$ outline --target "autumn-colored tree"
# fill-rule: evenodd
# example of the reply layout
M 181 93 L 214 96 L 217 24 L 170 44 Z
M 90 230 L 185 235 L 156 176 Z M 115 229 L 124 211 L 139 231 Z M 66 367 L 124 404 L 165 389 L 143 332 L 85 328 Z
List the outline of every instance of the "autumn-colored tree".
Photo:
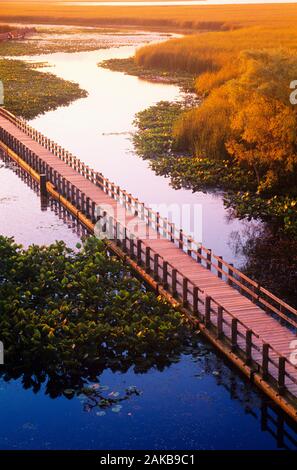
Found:
M 296 141 L 297 119 L 296 113 L 279 101 L 267 98 L 254 93 L 249 100 L 241 110 L 234 114 L 231 120 L 231 133 L 232 137 L 226 142 L 226 147 L 230 155 L 234 157 L 237 161 L 246 163 L 254 169 L 257 180 L 259 186 L 259 190 L 265 190 L 277 185 L 283 181 L 287 174 L 290 175 L 296 167 L 297 163 Z
M 195 155 L 218 159 L 226 158 L 226 154 L 239 164 L 254 169 L 259 191 L 267 191 L 274 187 L 280 189 L 282 184 L 296 186 L 295 176 L 297 168 L 297 109 L 291 105 L 289 99 L 291 91 L 290 84 L 297 76 L 297 60 L 292 53 L 282 50 L 275 51 L 247 51 L 239 55 L 238 62 L 230 71 L 232 78 L 228 80 L 228 73 L 218 72 L 211 78 L 204 74 L 204 80 L 197 81 L 197 85 L 204 86 L 204 92 L 207 84 L 212 85 L 213 89 L 198 108 L 183 115 L 175 126 L 175 136 L 178 141 L 192 150 Z

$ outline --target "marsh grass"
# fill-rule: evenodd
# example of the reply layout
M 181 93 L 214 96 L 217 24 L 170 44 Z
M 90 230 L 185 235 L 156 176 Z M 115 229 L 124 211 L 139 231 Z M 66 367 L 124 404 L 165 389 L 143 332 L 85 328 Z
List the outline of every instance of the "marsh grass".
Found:
M 109 26 L 117 26 L 132 27 L 139 26 L 150 29 L 154 28 L 166 30 L 200 31 L 207 30 L 223 31 L 245 26 L 265 25 L 274 27 L 295 25 L 297 17 L 297 5 L 293 4 L 284 5 L 280 4 L 264 5 L 226 5 L 168 6 L 160 7 L 156 6 L 142 7 L 133 6 L 129 7 L 117 6 L 118 7 L 100 6 L 87 7 L 81 6 L 69 6 L 52 2 L 42 2 L 42 8 L 39 2 L 26 1 L 20 2 L 13 2 L 3 1 L 0 6 L 0 18 L 2 22 L 16 22 L 57 24 Z
M 61 106 L 65 106 L 77 99 L 87 96 L 87 92 L 81 89 L 78 84 L 59 78 L 52 74 L 38 71 L 31 67 L 31 65 L 19 60 L 0 59 L 0 78 L 3 82 L 4 86 L 5 100 L 5 107 L 18 116 L 28 119 L 32 119 L 38 115 Z
M 144 80 L 151 82 L 174 84 L 180 86 L 184 91 L 189 92 L 195 91 L 195 77 L 193 74 L 185 72 L 169 72 L 160 68 L 147 68 L 137 64 L 133 56 L 129 58 L 119 59 L 112 59 L 106 60 L 98 64 L 98 66 L 114 71 L 122 72 L 126 74 L 136 76 Z

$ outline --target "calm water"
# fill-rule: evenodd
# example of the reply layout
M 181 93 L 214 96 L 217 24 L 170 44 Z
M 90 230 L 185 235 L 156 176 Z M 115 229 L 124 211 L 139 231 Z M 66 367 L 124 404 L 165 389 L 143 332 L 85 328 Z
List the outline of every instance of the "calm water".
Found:
M 136 387 L 140 394 L 121 402 L 121 408 L 103 411 L 98 407 L 92 408 L 77 396 L 71 399 L 62 394 L 54 399 L 58 386 L 47 381 L 39 385 L 36 377 L 32 377 L 28 387 L 28 379 L 0 377 L 0 449 L 236 449 L 254 449 L 297 448 L 297 430 L 279 411 L 273 410 L 266 398 L 220 358 L 216 352 L 201 338 L 195 350 L 187 351 L 164 370 L 152 369 L 144 374 L 136 374 L 133 367 L 125 373 L 105 370 L 92 385 L 96 389 L 103 384 L 105 397 L 116 394 L 121 398 L 128 387 Z M 32 124 L 61 143 L 88 162 L 125 186 L 148 202 L 171 201 L 203 202 L 206 227 L 204 235 L 208 242 L 223 249 L 233 230 L 244 230 L 239 222 L 226 223 L 221 198 L 202 194 L 193 195 L 185 191 L 174 191 L 163 178 L 157 178 L 148 168 L 147 164 L 134 156 L 127 132 L 133 131 L 132 120 L 135 112 L 161 99 L 180 98 L 177 87 L 148 84 L 135 78 L 97 68 L 96 63 L 104 57 L 126 56 L 134 52 L 132 47 L 92 53 L 68 54 L 56 54 L 45 58 L 55 65 L 54 71 L 59 75 L 73 78 L 89 91 L 90 97 L 36 119 Z M 61 238 L 74 247 L 79 237 L 70 221 L 65 221 L 58 208 L 41 211 L 40 200 L 29 179 L 25 182 L 22 174 L 4 166 L 0 163 L 0 233 L 16 237 L 17 241 L 26 245 L 30 243 L 47 244 Z
M 14 172 L 5 166 L 0 158 L 0 235 L 2 235 L 15 238 L 16 242 L 22 244 L 26 247 L 31 244 L 49 244 L 53 243 L 57 240 L 64 240 L 67 244 L 73 248 L 79 240 L 79 236 L 68 227 L 53 211 L 47 210 L 41 210 L 41 205 L 40 200 L 31 188 Z
M 187 190 L 176 190 L 171 187 L 169 179 L 158 176 L 149 168 L 148 162 L 141 159 L 134 153 L 130 135 L 135 131 L 133 120 L 136 113 L 162 100 L 180 100 L 182 96 L 177 86 L 165 84 L 149 83 L 136 77 L 98 67 L 98 63 L 106 59 L 128 57 L 133 55 L 137 45 L 88 52 L 70 53 L 62 53 L 26 58 L 28 60 L 47 61 L 51 66 L 41 70 L 53 72 L 60 77 L 78 82 L 89 94 L 87 98 L 76 101 L 68 107 L 63 107 L 36 118 L 30 124 L 60 144 L 94 168 L 156 210 L 165 216 L 171 214 L 174 221 L 188 233 L 218 254 L 238 266 L 243 261 L 234 252 L 232 243 L 235 237 L 244 239 L 255 224 L 236 220 L 229 220 L 229 216 L 223 204 L 222 196 L 218 194 L 191 193 Z M 152 40 L 158 40 L 155 35 Z
M 282 428 L 282 416 L 278 416 L 260 396 L 256 393 L 202 344 L 198 357 L 183 356 L 178 364 L 173 365 L 163 372 L 153 370 L 145 374 L 136 374 L 131 370 L 124 374 L 105 371 L 100 378 L 100 382 L 107 389 L 106 395 L 115 392 L 122 394 L 127 387 L 136 386 L 141 393 L 124 402 L 119 412 L 108 411 L 102 416 L 98 407 L 84 412 L 84 403 L 78 398 L 68 399 L 63 396 L 52 400 L 45 392 L 45 384 L 37 394 L 30 390 L 25 391 L 20 380 L 7 383 L 0 380 L 1 411 L 0 442 L 0 449 L 164 449 L 271 449 L 288 447 L 296 450 L 297 433 L 286 422 Z M 263 426 L 266 412 L 269 416 L 267 426 Z M 279 431 L 279 441 L 270 433 Z M 272 419 L 279 420 L 279 426 L 274 425 Z M 288 434 L 282 434 L 283 428 Z

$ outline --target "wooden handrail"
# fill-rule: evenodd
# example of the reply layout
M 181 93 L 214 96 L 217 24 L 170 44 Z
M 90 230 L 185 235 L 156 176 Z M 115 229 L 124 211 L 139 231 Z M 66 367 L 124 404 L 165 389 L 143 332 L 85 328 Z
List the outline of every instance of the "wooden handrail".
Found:
M 124 197 L 125 205 L 132 212 L 142 213 L 146 222 L 150 225 L 156 228 L 180 248 L 201 263 L 204 262 L 208 268 L 213 269 L 221 277 L 225 280 L 234 283 L 246 296 L 263 305 L 278 317 L 297 329 L 297 309 L 289 305 L 227 262 L 213 253 L 212 251 L 185 234 L 176 227 L 175 224 L 159 215 L 156 211 L 146 206 L 136 198 L 129 193 L 112 182 L 101 173 L 95 171 L 58 145 L 30 126 L 26 121 L 15 116 L 7 110 L 2 107 L 0 110 L 0 114 L 18 127 L 24 132 L 32 138 L 48 149 L 70 166 L 75 168 L 80 174 L 90 180 L 95 184 L 100 185 L 104 191 L 120 202 Z M 253 289 L 257 290 L 256 294 Z M 189 249 L 189 241 L 191 245 Z

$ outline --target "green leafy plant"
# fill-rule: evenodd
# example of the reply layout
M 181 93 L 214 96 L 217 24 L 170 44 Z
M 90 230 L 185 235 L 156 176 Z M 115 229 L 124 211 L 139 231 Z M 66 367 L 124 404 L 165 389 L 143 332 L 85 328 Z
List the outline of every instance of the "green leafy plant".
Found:
M 5 361 L 8 366 L 20 368 L 37 368 L 54 374 L 72 371 L 79 374 L 91 367 L 101 371 L 109 367 L 114 370 L 126 370 L 133 365 L 135 370 L 140 372 L 156 366 L 161 368 L 170 363 L 170 356 L 182 350 L 185 339 L 189 336 L 189 331 L 180 313 L 174 310 L 164 301 L 153 293 L 146 290 L 142 284 L 132 276 L 128 269 L 118 260 L 107 253 L 104 243 L 90 237 L 79 251 L 72 251 L 61 241 L 47 247 L 32 246 L 25 250 L 11 239 L 0 237 L 0 323 L 1 339 L 5 345 Z

